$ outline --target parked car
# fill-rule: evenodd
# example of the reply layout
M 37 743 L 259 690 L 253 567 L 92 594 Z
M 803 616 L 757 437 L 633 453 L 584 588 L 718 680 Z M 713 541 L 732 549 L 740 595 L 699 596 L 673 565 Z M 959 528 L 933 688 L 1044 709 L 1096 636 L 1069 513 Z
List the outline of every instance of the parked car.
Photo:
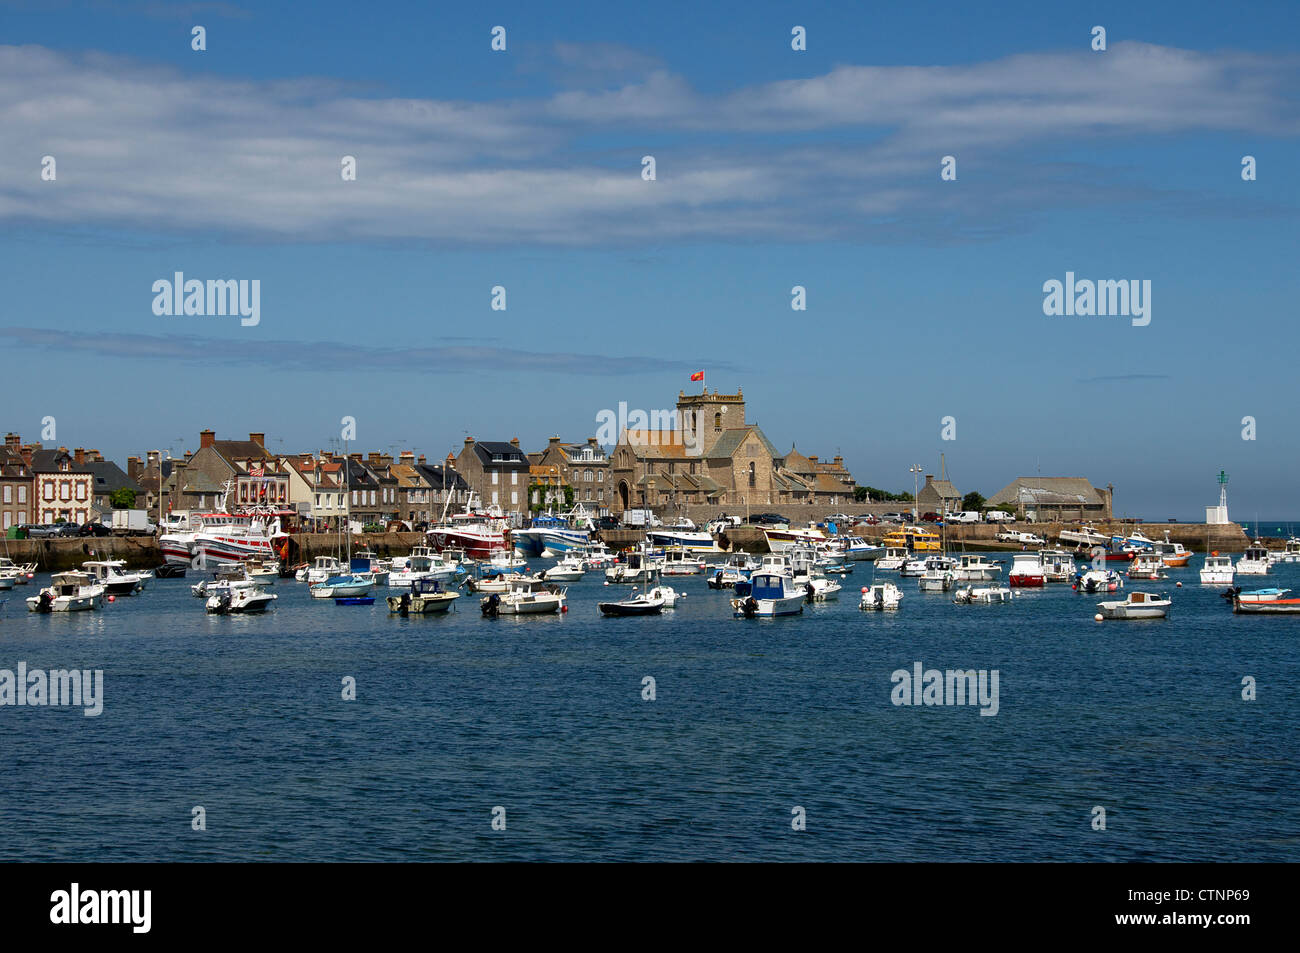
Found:
M 985 515 L 985 520 L 990 523 L 997 523 L 1016 522 L 1016 517 L 1009 512 L 998 510 L 990 510 Z
M 921 521 L 932 523 L 937 522 L 941 519 L 936 512 L 930 511 L 921 515 Z
M 856 524 L 867 525 L 878 525 L 881 519 L 873 514 L 864 514 L 855 518 L 854 521 Z
M 27 527 L 29 538 L 55 538 L 77 536 L 82 528 L 76 523 L 53 523 L 51 524 L 38 524 Z
M 594 521 L 596 530 L 617 530 L 623 527 L 617 518 L 606 515 L 598 518 Z
M 91 521 L 82 525 L 79 529 L 78 535 L 84 537 L 90 536 L 101 537 L 111 536 L 113 533 L 112 529 L 101 522 L 95 521 Z
M 849 523 L 851 518 L 846 514 L 838 513 L 840 514 L 833 514 L 827 517 L 825 521 L 828 522 L 842 523 L 846 524 Z

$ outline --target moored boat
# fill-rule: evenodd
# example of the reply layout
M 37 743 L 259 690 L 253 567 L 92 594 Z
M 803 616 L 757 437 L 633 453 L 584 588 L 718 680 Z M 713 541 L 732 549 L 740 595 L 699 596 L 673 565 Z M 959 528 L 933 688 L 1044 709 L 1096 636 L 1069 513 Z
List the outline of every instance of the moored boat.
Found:
M 1023 552 L 1014 554 L 1012 564 L 1007 581 L 1011 587 L 1022 587 L 1039 588 L 1045 585 L 1045 580 L 1042 564 L 1038 552 Z
M 1199 572 L 1200 582 L 1205 585 L 1233 585 L 1235 572 L 1231 557 L 1220 554 L 1216 551 L 1206 556 L 1204 563 Z
M 1126 620 L 1166 618 L 1171 607 L 1171 600 L 1162 595 L 1134 590 L 1123 600 L 1097 603 L 1100 615 L 1105 619 Z
M 212 594 L 205 602 L 205 610 L 210 614 L 252 614 L 264 612 L 271 608 L 278 597 L 255 586 L 235 587 Z
M 404 615 L 445 613 L 460 596 L 457 592 L 447 591 L 442 588 L 441 582 L 433 579 L 420 579 L 411 583 L 407 591 L 397 595 L 389 595 L 386 600 L 390 612 Z
M 1239 589 L 1232 591 L 1234 612 L 1244 614 L 1300 614 L 1300 598 L 1291 597 L 1292 590 L 1288 589 L 1270 588 L 1243 592 Z
M 988 604 L 1009 602 L 1012 598 L 1012 591 L 1008 588 L 997 585 L 985 587 L 976 587 L 966 586 L 955 591 L 953 601 L 957 604 Z
M 878 582 L 870 586 L 862 588 L 859 608 L 865 610 L 896 610 L 900 608 L 903 593 L 893 582 Z
M 84 572 L 64 572 L 54 574 L 49 587 L 42 588 L 36 596 L 29 597 L 25 600 L 29 611 L 40 613 L 88 611 L 102 608 L 105 596 L 105 588 Z
M 793 577 L 783 572 L 771 571 L 757 571 L 751 576 L 748 594 L 731 599 L 734 616 L 747 618 L 780 616 L 802 613 L 806 592 L 794 583 Z
M 1236 564 L 1234 572 L 1238 575 L 1265 575 L 1271 572 L 1272 563 L 1267 550 L 1262 546 L 1254 545 L 1247 548 Z

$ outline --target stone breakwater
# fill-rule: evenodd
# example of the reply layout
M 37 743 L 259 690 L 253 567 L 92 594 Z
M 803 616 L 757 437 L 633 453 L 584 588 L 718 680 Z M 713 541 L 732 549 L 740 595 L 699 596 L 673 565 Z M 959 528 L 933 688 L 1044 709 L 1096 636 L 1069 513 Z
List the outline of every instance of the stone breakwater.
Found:
M 63 539 L 6 540 L 8 555 L 17 562 L 36 561 L 42 573 L 80 568 L 83 562 L 93 559 L 123 559 L 130 568 L 154 568 L 164 561 L 156 539 L 151 537 L 90 537 Z M 1240 553 L 1251 541 L 1240 525 L 1234 523 L 1208 527 L 1204 524 L 1110 524 L 1098 524 L 1098 530 L 1125 533 L 1140 530 L 1152 539 L 1161 539 L 1167 531 L 1171 540 L 1197 552 L 1216 550 L 1228 553 Z M 1054 545 L 1065 524 L 1020 523 L 1005 527 L 986 524 L 945 527 L 944 534 L 949 549 L 1021 549 L 1020 544 L 998 542 L 994 536 L 1005 528 L 1035 533 Z M 353 552 L 368 548 L 383 558 L 408 554 L 414 546 L 424 543 L 423 533 L 378 533 L 355 535 L 352 539 Z M 316 556 L 340 553 L 340 539 L 334 534 L 298 534 L 290 537 L 290 565 L 313 560 Z M 768 552 L 763 530 L 752 527 L 735 527 L 726 534 L 729 547 L 755 553 Z M 640 529 L 603 531 L 599 537 L 615 550 L 641 543 L 645 537 Z M 842 528 L 877 543 L 894 527 L 883 525 Z M 1282 540 L 1265 540 L 1273 548 L 1280 548 Z

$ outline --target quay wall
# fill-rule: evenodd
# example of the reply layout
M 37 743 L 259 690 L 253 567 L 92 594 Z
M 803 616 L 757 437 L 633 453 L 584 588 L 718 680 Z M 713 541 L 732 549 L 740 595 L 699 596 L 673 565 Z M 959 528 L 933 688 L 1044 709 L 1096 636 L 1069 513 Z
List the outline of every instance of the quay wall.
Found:
M 63 539 L 6 540 L 8 555 L 17 562 L 37 561 L 41 573 L 80 568 L 82 562 L 93 559 L 123 559 L 130 568 L 154 568 L 163 562 L 158 542 L 154 537 L 90 537 Z M 1101 531 L 1129 532 L 1137 528 L 1153 539 L 1161 539 L 1166 531 L 1170 539 L 1200 553 L 1212 549 L 1230 553 L 1242 552 L 1250 540 L 1240 525 L 1233 523 L 1208 527 L 1204 524 L 1098 523 Z M 949 548 L 1020 549 L 1019 544 L 1000 543 L 993 538 L 1003 527 L 990 524 L 944 527 Z M 412 532 L 353 535 L 352 551 L 369 548 L 382 557 L 408 554 L 413 546 L 424 543 L 424 534 Z M 339 550 L 338 536 L 328 533 L 291 535 L 290 564 L 308 562 L 320 555 L 335 555 Z M 731 548 L 758 553 L 768 551 L 762 529 L 736 526 L 726 534 Z M 605 530 L 598 535 L 614 550 L 638 544 L 646 537 L 641 529 Z M 1069 527 L 1059 523 L 1016 523 L 1014 529 L 1036 533 L 1054 544 L 1061 529 Z M 894 527 L 882 524 L 874 526 L 860 526 L 851 531 L 877 543 Z M 1275 549 L 1280 541 L 1270 541 Z

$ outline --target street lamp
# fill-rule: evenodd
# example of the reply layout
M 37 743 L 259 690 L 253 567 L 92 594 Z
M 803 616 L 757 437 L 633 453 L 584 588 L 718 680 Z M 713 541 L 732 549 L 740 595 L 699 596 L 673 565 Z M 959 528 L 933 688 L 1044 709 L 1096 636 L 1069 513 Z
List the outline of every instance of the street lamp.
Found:
M 913 519 L 915 524 L 919 517 L 918 504 L 917 498 L 919 493 L 919 474 L 924 471 L 921 465 L 914 465 L 908 470 L 914 475 Z

